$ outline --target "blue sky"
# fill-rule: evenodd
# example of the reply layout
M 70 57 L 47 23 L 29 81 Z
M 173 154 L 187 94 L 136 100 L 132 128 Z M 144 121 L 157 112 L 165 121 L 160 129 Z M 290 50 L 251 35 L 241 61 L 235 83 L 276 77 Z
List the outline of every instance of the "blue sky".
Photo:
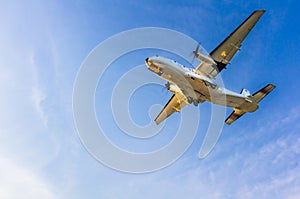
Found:
M 300 40 L 298 23 L 299 19 L 299 2 L 295 0 L 266 2 L 267 1 L 235 1 L 231 0 L 189 1 L 105 1 L 48 1 L 15 1 L 0 3 L 0 69 L 1 92 L 0 103 L 0 198 L 132 198 L 286 198 L 291 199 L 300 198 L 300 145 L 299 130 L 300 108 L 298 87 L 299 83 L 299 48 Z M 181 158 L 172 165 L 154 173 L 135 175 L 118 172 L 100 164 L 85 149 L 81 143 L 73 122 L 72 103 L 73 84 L 81 64 L 92 49 L 109 37 L 122 31 L 134 28 L 151 26 L 169 28 L 186 34 L 198 41 L 210 52 L 220 42 L 255 9 L 266 9 L 267 11 L 245 41 L 242 48 L 222 75 L 226 87 L 238 92 L 243 86 L 253 92 L 271 82 L 278 87 L 262 102 L 259 111 L 244 116 L 233 125 L 224 127 L 222 134 L 216 146 L 209 156 L 202 160 L 197 157 L 208 123 L 210 105 L 206 103 L 200 105 L 201 119 L 197 135 L 192 145 Z M 143 103 L 137 103 L 147 93 L 158 93 L 154 101 L 164 104 L 171 94 L 165 94 L 160 87 L 145 87 L 132 102 L 131 107 L 135 102 L 140 111 L 133 111 L 133 117 L 143 125 L 147 118 L 139 119 L 143 114 Z M 116 63 L 106 75 L 113 75 L 113 79 L 106 83 L 112 83 L 124 72 L 130 69 L 130 64 L 118 71 Z M 167 135 L 155 140 L 155 146 L 160 146 L 167 142 L 172 134 L 170 130 Z M 130 60 L 134 55 L 128 55 L 126 63 L 143 64 L 144 60 Z M 143 142 L 129 149 L 138 151 Z M 115 131 L 110 137 L 118 141 L 118 135 Z M 106 128 L 116 128 L 109 121 Z M 146 55 L 156 52 L 147 50 Z M 148 145 L 148 150 L 154 150 Z

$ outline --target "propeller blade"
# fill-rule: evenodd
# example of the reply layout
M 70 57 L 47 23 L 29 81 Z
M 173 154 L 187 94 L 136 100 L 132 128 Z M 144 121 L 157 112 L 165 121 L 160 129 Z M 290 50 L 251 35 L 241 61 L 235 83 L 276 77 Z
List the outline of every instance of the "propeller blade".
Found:
M 165 85 L 165 86 L 169 91 L 170 86 L 170 82 L 167 82 Z
M 195 50 L 193 51 L 191 55 L 193 55 L 192 62 L 191 60 L 191 64 L 194 68 L 194 64 L 193 66 L 195 58 L 197 55 L 200 45 L 200 43 L 198 43 Z
M 170 82 L 168 82 L 165 84 L 166 85 L 162 87 L 162 91 L 164 94 L 168 94 L 168 93 L 170 86 Z
M 198 43 L 196 47 L 195 53 L 196 52 L 197 53 L 199 51 L 200 43 Z

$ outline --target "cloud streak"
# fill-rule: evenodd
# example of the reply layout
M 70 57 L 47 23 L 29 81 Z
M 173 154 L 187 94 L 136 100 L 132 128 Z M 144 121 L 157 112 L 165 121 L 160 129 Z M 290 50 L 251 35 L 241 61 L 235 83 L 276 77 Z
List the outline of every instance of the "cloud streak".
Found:
M 192 157 L 186 156 L 170 167 L 157 173 L 146 175 L 129 177 L 128 182 L 115 182 L 114 188 L 106 190 L 103 194 L 109 198 L 117 198 L 121 197 L 132 198 L 137 198 L 142 195 L 145 199 L 156 198 L 187 198 L 191 199 L 206 198 L 214 198 L 219 199 L 227 198 L 233 199 L 244 198 L 248 199 L 255 198 L 296 198 L 300 196 L 300 165 L 298 159 L 300 155 L 300 139 L 297 135 L 299 128 L 295 128 L 289 132 L 275 138 L 265 144 L 253 148 L 245 143 L 251 142 L 255 143 L 259 136 L 249 136 L 244 139 L 240 139 L 233 135 L 231 139 L 217 144 L 216 149 L 208 157 L 203 160 L 196 160 Z M 290 123 L 286 123 L 286 119 L 291 113 L 295 113 L 293 108 L 286 115 L 282 115 L 279 119 L 281 124 L 290 125 Z M 268 130 L 268 125 L 265 129 L 261 129 L 253 134 L 261 134 L 263 130 Z M 300 118 L 294 115 L 293 121 Z M 279 124 L 276 120 L 272 125 Z M 231 146 L 236 145 L 236 147 Z

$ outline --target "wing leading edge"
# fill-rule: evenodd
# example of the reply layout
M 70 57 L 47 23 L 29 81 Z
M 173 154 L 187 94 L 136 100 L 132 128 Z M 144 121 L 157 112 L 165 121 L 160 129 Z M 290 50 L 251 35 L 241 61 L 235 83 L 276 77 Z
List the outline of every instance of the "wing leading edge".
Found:
M 256 10 L 239 26 L 221 43 L 210 53 L 210 57 L 217 63 L 216 67 L 205 63 L 201 63 L 198 67 L 197 70 L 201 71 L 202 73 L 206 74 L 211 77 L 214 77 L 225 68 L 227 64 L 229 64 L 231 60 L 236 53 L 241 47 L 243 41 L 258 21 L 265 12 L 265 10 Z
M 186 100 L 185 96 L 182 95 L 178 93 L 174 94 L 173 95 L 163 109 L 159 114 L 155 120 L 154 120 L 156 124 L 160 124 L 161 122 L 167 118 L 172 114 L 175 112 L 179 112 L 184 106 L 188 104 Z

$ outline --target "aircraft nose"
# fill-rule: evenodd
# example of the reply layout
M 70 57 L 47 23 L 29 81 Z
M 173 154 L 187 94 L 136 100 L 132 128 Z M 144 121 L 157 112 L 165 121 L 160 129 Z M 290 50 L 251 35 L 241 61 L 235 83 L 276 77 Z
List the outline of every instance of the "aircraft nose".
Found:
M 149 67 L 150 66 L 150 62 L 149 58 L 146 58 L 145 61 L 147 67 Z

